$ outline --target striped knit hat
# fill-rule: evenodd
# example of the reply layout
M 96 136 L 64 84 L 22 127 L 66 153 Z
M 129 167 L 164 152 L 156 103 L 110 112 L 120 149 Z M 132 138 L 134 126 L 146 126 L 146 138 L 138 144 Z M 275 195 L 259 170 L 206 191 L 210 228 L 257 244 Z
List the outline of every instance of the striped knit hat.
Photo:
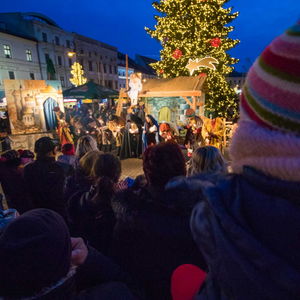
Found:
M 251 68 L 248 74 L 241 98 L 241 119 L 247 119 L 247 117 L 251 119 L 260 125 L 271 129 L 280 130 L 284 132 L 300 135 L 300 22 L 289 29 L 282 35 L 275 39 L 264 51 Z

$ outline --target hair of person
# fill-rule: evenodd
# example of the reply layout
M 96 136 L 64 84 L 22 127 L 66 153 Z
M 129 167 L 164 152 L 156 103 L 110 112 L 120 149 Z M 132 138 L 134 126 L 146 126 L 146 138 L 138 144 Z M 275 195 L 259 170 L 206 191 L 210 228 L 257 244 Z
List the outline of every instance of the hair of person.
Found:
M 164 132 L 165 131 L 170 131 L 171 129 L 170 125 L 167 123 L 164 123 L 160 124 L 160 129 L 159 127 L 160 131 Z
M 91 136 L 90 135 L 86 135 L 81 137 L 78 139 L 76 150 L 76 155 L 79 159 L 83 157 L 87 152 L 91 151 L 98 150 L 97 143 L 95 139 Z
M 209 172 L 207 173 L 225 172 L 226 168 L 225 165 L 225 161 L 219 149 L 213 146 L 204 146 L 206 147 L 201 147 L 195 150 L 190 161 L 190 165 L 188 171 L 188 175 L 190 176 L 195 175 L 200 173 Z
M 186 174 L 185 160 L 182 152 L 179 146 L 175 143 L 169 142 L 161 143 L 152 147 L 148 147 L 144 153 L 143 160 L 143 168 L 145 176 L 149 185 L 158 187 L 163 188 L 167 183 L 171 179 L 178 176 L 185 176 Z
M 50 154 L 54 154 L 54 152 L 57 146 L 51 138 L 47 136 L 46 136 L 39 139 L 35 142 L 35 146 L 34 150 L 36 154 L 37 158 L 37 159 L 42 158 L 48 157 Z
M 93 167 L 92 176 L 97 180 L 95 185 L 96 189 L 96 193 L 92 199 L 94 205 L 99 208 L 105 206 L 110 206 L 111 200 L 115 192 L 114 189 L 114 184 L 118 182 L 121 175 L 121 164 L 119 159 L 115 156 L 109 153 L 104 153 L 99 156 L 95 162 Z
M 103 153 L 97 157 L 94 163 L 92 171 L 92 176 L 95 178 L 108 177 L 112 182 L 117 183 L 121 175 L 121 165 L 120 161 L 117 157 L 110 153 Z
M 21 154 L 20 155 L 21 158 L 34 158 L 34 153 L 32 151 L 28 150 L 23 150 Z
M 94 164 L 97 159 L 98 159 L 102 152 L 101 152 L 98 150 L 94 150 L 86 153 L 79 161 L 79 166 L 80 168 L 86 176 L 92 177 L 92 173 Z
M 16 167 L 20 166 L 21 162 L 21 159 L 18 151 L 14 150 L 9 150 L 3 153 L 2 152 L 1 158 L 3 158 L 3 160 L 6 166 L 11 167 Z
M 153 116 L 149 114 L 147 114 L 146 117 L 150 119 L 150 122 L 151 126 L 155 125 L 157 123 Z

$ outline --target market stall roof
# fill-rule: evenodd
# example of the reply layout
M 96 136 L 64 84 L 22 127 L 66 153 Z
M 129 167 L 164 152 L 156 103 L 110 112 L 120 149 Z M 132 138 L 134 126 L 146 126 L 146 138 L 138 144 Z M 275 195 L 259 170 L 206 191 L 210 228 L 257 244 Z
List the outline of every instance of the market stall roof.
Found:
M 109 88 L 99 85 L 91 81 L 90 81 L 86 83 L 86 84 L 68 89 L 63 92 L 63 97 L 66 99 L 103 99 L 107 98 L 116 97 L 118 96 L 118 92 Z
M 190 96 L 202 96 L 202 90 L 203 86 L 206 76 L 199 77 L 179 76 L 181 77 L 162 79 L 148 79 L 143 82 L 143 86 L 142 90 L 139 94 L 139 97 L 167 97 Z

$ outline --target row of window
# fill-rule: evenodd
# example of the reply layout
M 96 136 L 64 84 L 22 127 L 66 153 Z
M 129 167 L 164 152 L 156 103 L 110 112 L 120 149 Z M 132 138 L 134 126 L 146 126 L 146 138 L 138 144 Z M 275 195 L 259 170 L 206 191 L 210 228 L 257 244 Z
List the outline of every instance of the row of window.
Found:
M 43 42 L 48 42 L 48 37 L 47 33 L 43 32 L 42 33 L 42 38 Z M 54 41 L 57 46 L 60 46 L 61 45 L 60 40 L 58 36 L 55 36 L 55 37 Z M 66 46 L 67 48 L 71 48 L 71 42 L 70 40 L 66 40 Z
M 112 73 L 117 74 L 117 66 L 115 66 L 103 64 L 103 72 L 105 73 L 114 74 Z M 8 45 L 3 45 L 4 49 L 4 56 L 7 58 L 12 58 L 12 54 L 11 47 Z M 27 49 L 26 50 L 25 52 L 26 56 L 26 60 L 31 62 L 32 60 L 32 54 L 31 50 Z M 88 70 L 90 71 L 94 71 L 93 67 L 93 63 L 92 61 L 88 61 Z M 57 56 L 57 63 L 60 67 L 61 66 L 63 65 L 62 61 L 63 61 L 61 56 Z M 49 59 L 49 54 L 46 53 L 45 56 L 45 61 L 47 62 Z M 72 58 L 71 60 L 69 57 L 68 62 L 69 67 L 71 67 L 72 63 Z M 97 62 L 96 65 L 96 69 L 99 73 L 100 65 L 100 61 L 98 66 Z M 80 61 L 81 66 L 82 65 L 84 65 L 84 62 L 82 58 Z
M 103 58 L 107 59 L 109 58 L 108 56 L 104 56 L 104 57 L 101 55 L 99 55 L 100 60 L 104 59 Z M 110 58 L 111 63 L 112 62 L 117 61 L 117 59 L 115 58 Z M 83 54 L 85 53 L 83 49 L 81 49 L 80 52 L 81 55 L 85 55 Z M 89 58 L 90 57 L 92 57 L 92 53 L 90 50 L 88 53 Z M 94 55 L 97 56 L 98 56 L 98 54 L 95 50 L 94 52 Z
M 103 66 L 103 72 L 106 73 L 113 74 L 117 74 L 117 66 L 108 65 L 108 67 L 106 64 L 102 64 Z M 88 61 L 88 70 L 91 71 L 101 72 L 101 63 L 96 63 L 96 67 L 94 70 L 94 66 L 92 61 Z M 57 56 L 57 64 L 60 66 L 64 65 L 63 64 L 63 60 L 61 56 Z M 50 59 L 49 54 L 46 53 L 45 56 L 45 60 L 46 62 Z M 71 67 L 73 62 L 72 61 L 69 57 L 68 62 L 69 67 Z M 84 66 L 84 60 L 82 59 L 80 59 L 79 63 L 83 66 Z
M 8 73 L 9 79 L 15 80 L 13 79 L 15 79 L 15 75 L 14 71 L 8 71 Z M 35 76 L 34 73 L 29 73 L 29 76 L 31 80 L 35 80 Z
M 111 80 L 105 80 L 104 83 L 105 86 L 114 89 L 112 88 L 118 89 L 118 81 L 115 81 L 115 82 Z M 8 72 L 9 79 L 13 79 L 12 80 L 16 79 L 14 71 L 8 71 Z M 61 85 L 63 88 L 66 87 L 65 77 L 63 76 L 60 77 Z M 29 77 L 31 80 L 35 80 L 35 74 L 33 73 L 29 73 Z M 124 87 L 125 89 L 125 85 L 124 83 Z M 122 85 L 119 86 L 122 87 Z M 115 86 L 112 85 L 114 84 Z
M 103 70 L 104 73 L 115 74 L 117 74 L 117 66 L 108 65 L 104 64 L 102 64 Z M 88 61 L 88 71 L 93 71 L 100 72 L 101 70 L 101 62 L 97 63 L 96 61 L 96 67 L 94 70 L 93 61 Z M 83 67 L 84 65 L 84 60 L 82 59 L 80 59 L 79 62 Z
M 11 47 L 8 45 L 4 44 L 3 47 L 4 55 L 6 58 L 10 58 L 10 59 L 12 58 L 12 54 Z M 26 49 L 25 53 L 26 57 L 26 60 L 31 62 L 32 60 L 32 54 L 31 50 L 27 49 Z
M 125 77 L 126 75 L 126 71 L 120 70 L 118 72 L 118 76 L 120 76 Z M 130 70 L 129 72 L 128 70 L 128 75 L 130 75 L 134 72 Z

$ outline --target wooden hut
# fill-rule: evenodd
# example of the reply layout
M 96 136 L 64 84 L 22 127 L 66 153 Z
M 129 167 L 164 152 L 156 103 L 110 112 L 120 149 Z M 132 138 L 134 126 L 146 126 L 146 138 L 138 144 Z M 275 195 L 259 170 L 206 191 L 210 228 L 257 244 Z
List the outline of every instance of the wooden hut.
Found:
M 146 108 L 146 112 L 153 115 L 159 122 L 169 122 L 176 123 L 185 121 L 185 111 L 190 108 L 194 110 L 198 116 L 202 116 L 204 113 L 205 93 L 203 91 L 203 85 L 206 78 L 205 76 L 201 77 L 193 77 L 181 76 L 181 77 L 162 79 L 144 79 L 142 83 L 143 87 L 139 94 L 139 101 L 144 103 Z M 128 98 L 125 90 L 120 91 L 119 103 L 117 112 L 120 114 L 124 102 Z

